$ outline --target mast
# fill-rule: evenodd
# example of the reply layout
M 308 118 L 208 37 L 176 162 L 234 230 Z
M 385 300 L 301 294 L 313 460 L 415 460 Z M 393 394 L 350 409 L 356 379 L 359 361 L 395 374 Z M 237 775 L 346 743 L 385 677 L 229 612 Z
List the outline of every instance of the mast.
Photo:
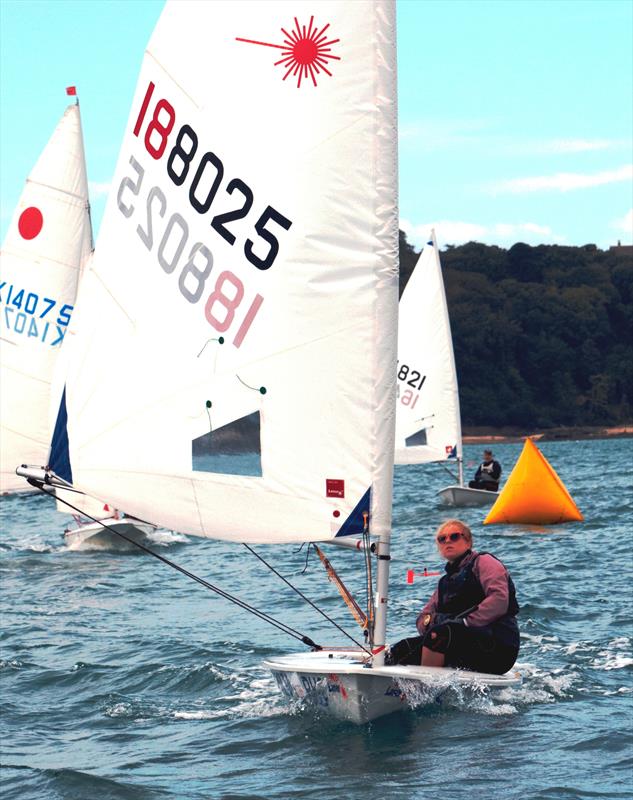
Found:
M 444 285 L 442 277 L 442 291 L 444 299 L 444 314 L 445 322 L 448 332 L 450 352 L 450 364 L 453 380 L 455 412 L 455 421 L 457 437 L 456 448 L 456 452 L 458 468 L 458 477 L 460 486 L 464 486 L 463 467 L 463 451 L 460 402 L 455 360 L 452 339 L 452 335 Z M 439 262 L 439 254 L 434 228 L 431 233 L 434 251 Z
M 373 661 L 373 666 L 382 666 L 384 662 L 386 639 L 387 613 L 390 555 L 390 531 L 388 535 L 380 537 L 377 548 L 377 555 L 378 563 L 376 579 L 375 616 L 375 622 L 373 634 L 373 649 L 375 654 Z
M 370 529 L 378 536 L 374 626 L 371 644 L 375 653 L 373 664 L 378 667 L 384 664 L 386 639 L 392 510 L 397 384 L 395 367 L 398 357 L 398 204 L 392 188 L 397 184 L 397 107 L 396 32 L 395 4 L 384 4 L 376 13 L 377 38 L 382 55 L 382 64 L 378 71 L 376 96 L 390 99 L 382 104 L 376 131 L 378 143 L 375 166 L 378 191 L 384 203 L 377 211 L 377 227 L 382 235 L 384 272 L 375 307 L 376 325 L 380 338 L 376 352 L 376 375 L 380 377 L 382 386 L 376 391 L 376 435 L 375 444 L 378 460 L 382 461 L 371 494 Z M 385 379 L 385 369 L 392 380 Z

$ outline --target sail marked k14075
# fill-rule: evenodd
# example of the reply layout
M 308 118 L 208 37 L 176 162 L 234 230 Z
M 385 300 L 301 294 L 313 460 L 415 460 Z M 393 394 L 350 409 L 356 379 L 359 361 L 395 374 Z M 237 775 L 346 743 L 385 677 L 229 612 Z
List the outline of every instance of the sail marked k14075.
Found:
M 378 536 L 390 528 L 394 430 L 397 311 L 397 251 L 395 10 L 392 2 L 168 2 L 148 45 L 96 251 L 73 322 L 65 401 L 69 467 L 74 485 L 139 517 L 186 533 L 248 542 L 322 540 L 357 531 L 371 493 L 371 531 Z M 241 475 L 228 458 L 206 471 L 192 468 L 192 443 L 206 436 L 211 442 L 239 420 L 257 418 L 261 449 L 258 474 Z M 104 364 L 118 364 L 118 391 L 109 393 L 101 383 Z
M 48 423 L 53 372 L 74 306 L 79 277 L 92 249 L 92 234 L 89 211 L 88 188 L 79 106 L 74 104 L 68 107 L 30 174 L 3 244 L 0 262 L 0 461 L 0 494 L 32 489 L 15 471 L 21 463 L 43 464 L 47 458 L 52 428 Z

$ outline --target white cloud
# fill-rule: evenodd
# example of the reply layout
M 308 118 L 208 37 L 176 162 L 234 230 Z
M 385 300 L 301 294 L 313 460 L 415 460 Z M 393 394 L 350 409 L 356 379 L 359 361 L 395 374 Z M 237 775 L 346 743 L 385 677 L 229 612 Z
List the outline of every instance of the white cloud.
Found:
M 408 241 L 418 247 L 423 246 L 430 237 L 431 228 L 435 230 L 440 247 L 447 243 L 456 244 L 472 241 L 482 241 L 487 229 L 483 226 L 465 222 L 443 220 L 415 225 L 404 219 L 400 219 L 400 227 L 407 236 Z
M 614 148 L 628 143 L 624 141 L 599 139 L 592 140 L 584 139 L 555 139 L 552 140 L 534 143 L 533 152 L 543 154 L 557 154 L 574 153 L 603 150 Z
M 546 139 L 522 138 L 516 135 L 510 136 L 495 131 L 496 125 L 495 121 L 473 118 L 475 119 L 427 119 L 404 122 L 399 125 L 399 138 L 401 146 L 413 145 L 418 149 L 429 150 L 448 149 L 456 146 L 477 144 L 489 153 L 507 156 L 551 156 L 624 149 L 630 153 L 631 143 L 630 139 L 616 139 L 571 137 Z
M 592 174 L 570 173 L 558 173 L 553 175 L 512 179 L 495 184 L 491 187 L 492 193 L 524 193 L 540 191 L 559 191 L 563 192 L 626 181 L 633 179 L 633 163 L 613 170 L 608 170 Z
M 609 224 L 611 228 L 623 233 L 630 239 L 633 240 L 633 207 L 621 218 L 614 220 Z
M 111 186 L 111 182 L 97 182 L 89 181 L 89 187 L 88 185 L 90 196 L 93 198 L 104 196 L 107 196 L 110 190 Z
M 407 236 L 407 240 L 417 248 L 422 247 L 429 238 L 431 229 L 435 230 L 437 240 L 440 247 L 450 244 L 457 245 L 472 241 L 477 241 L 491 245 L 510 246 L 518 241 L 534 244 L 551 243 L 560 243 L 564 242 L 565 237 L 554 233 L 551 228 L 531 222 L 521 223 L 498 223 L 487 225 L 458 221 L 442 220 L 414 225 L 406 219 L 400 219 L 400 227 Z
M 487 128 L 489 124 L 482 120 L 429 120 L 414 121 L 400 124 L 398 136 L 402 145 L 414 145 L 418 152 L 420 148 L 427 150 L 444 149 L 481 139 L 479 132 Z

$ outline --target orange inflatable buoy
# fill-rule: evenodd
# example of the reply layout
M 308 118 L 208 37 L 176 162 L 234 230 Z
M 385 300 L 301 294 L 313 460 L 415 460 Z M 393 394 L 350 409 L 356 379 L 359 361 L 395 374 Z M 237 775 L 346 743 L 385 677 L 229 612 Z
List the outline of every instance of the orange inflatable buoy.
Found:
M 571 496 L 553 468 L 529 437 L 505 485 L 484 521 L 484 524 L 506 523 L 555 524 L 567 521 L 582 521 L 583 517 Z

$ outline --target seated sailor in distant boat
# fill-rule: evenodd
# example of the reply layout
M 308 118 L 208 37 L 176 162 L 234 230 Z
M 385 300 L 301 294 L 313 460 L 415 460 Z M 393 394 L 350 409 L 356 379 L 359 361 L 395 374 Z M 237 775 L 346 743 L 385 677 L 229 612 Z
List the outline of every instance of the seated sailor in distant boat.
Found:
M 479 466 L 475 474 L 474 480 L 469 482 L 469 488 L 480 489 L 490 491 L 498 491 L 501 472 L 501 467 L 498 461 L 493 458 L 493 454 L 491 450 L 486 449 L 483 453 L 483 461 Z
M 473 550 L 472 534 L 468 526 L 455 518 L 443 523 L 436 532 L 436 541 L 439 552 L 446 560 L 445 571 L 435 591 L 418 616 L 416 622 L 420 636 L 403 640 L 392 647 L 387 662 L 394 664 L 421 664 L 425 666 L 458 667 L 486 673 L 503 674 L 515 664 L 519 650 L 519 634 L 516 616 L 519 610 L 513 581 L 504 565 L 495 557 L 488 553 Z

